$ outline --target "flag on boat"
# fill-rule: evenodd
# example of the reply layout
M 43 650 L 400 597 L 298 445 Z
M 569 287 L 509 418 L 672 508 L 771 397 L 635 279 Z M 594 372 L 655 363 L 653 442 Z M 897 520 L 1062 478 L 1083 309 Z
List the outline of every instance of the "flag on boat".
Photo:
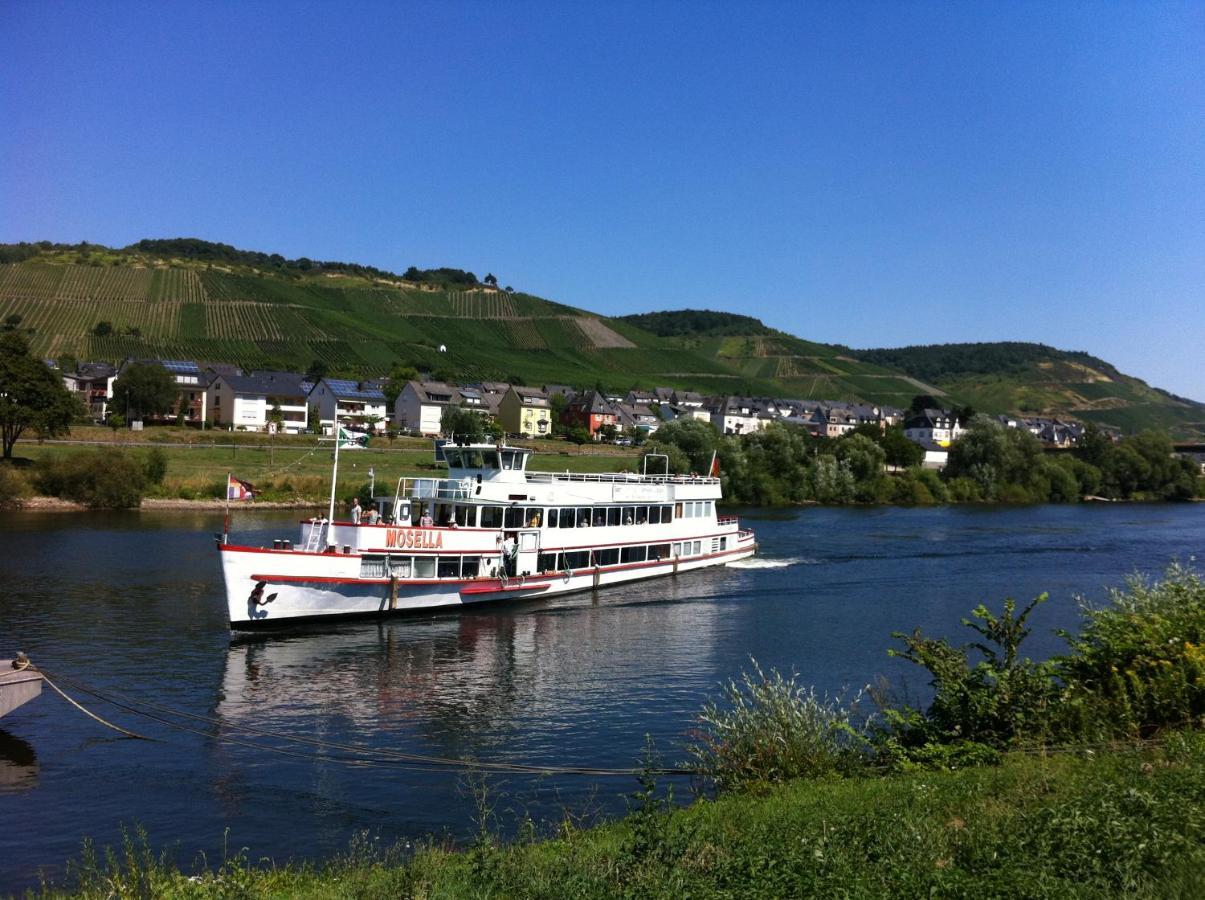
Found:
M 713 450 L 713 455 L 709 470 L 709 476 L 718 478 L 720 475 L 720 465 L 717 452 Z
M 344 450 L 349 449 L 363 449 L 368 447 L 369 437 L 367 434 L 351 430 L 343 426 L 339 426 L 339 448 Z
M 252 484 L 246 481 L 236 478 L 232 475 L 228 475 L 227 494 L 227 500 L 250 500 L 254 499 L 255 488 Z

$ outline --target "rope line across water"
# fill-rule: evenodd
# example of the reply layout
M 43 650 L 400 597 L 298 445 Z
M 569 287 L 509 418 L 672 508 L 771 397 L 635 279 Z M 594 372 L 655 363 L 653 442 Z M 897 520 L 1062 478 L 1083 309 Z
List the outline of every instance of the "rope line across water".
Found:
M 570 775 L 593 777 L 634 777 L 644 774 L 663 776 L 692 776 L 697 774 L 695 770 L 686 768 L 615 768 L 588 766 L 572 766 L 498 762 L 435 756 L 299 736 L 192 713 L 114 691 L 102 692 L 68 676 L 55 675 L 65 684 L 100 701 L 180 731 L 254 749 L 309 759 L 319 759 L 362 765 L 376 765 L 420 771 L 444 770 L 477 771 L 536 776 Z M 167 717 L 190 720 L 222 729 L 231 729 L 253 735 L 314 747 L 318 751 L 335 751 L 353 756 L 332 756 L 301 752 L 245 740 L 241 738 L 191 727 Z

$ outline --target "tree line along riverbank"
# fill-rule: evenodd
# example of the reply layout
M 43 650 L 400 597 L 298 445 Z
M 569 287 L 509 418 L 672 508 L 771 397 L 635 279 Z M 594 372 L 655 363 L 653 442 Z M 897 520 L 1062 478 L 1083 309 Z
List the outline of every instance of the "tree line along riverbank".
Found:
M 147 836 L 132 833 L 125 846 L 102 854 L 87 846 L 62 886 L 43 886 L 42 896 L 269 897 L 770 897 L 797 896 L 908 897 L 1198 897 L 1205 882 L 1205 583 L 1195 571 L 1175 565 L 1158 581 L 1135 577 L 1103 606 L 1082 608 L 1081 628 L 1066 637 L 1067 652 L 1041 663 L 1026 658 L 1023 647 L 1044 599 L 972 611 L 965 645 L 916 633 L 894 635 L 894 652 L 917 665 L 930 680 L 931 699 L 923 709 L 908 705 L 883 684 L 851 698 L 820 697 L 790 676 L 752 666 L 702 709 L 684 751 L 697 776 L 695 803 L 680 809 L 655 785 L 660 762 L 653 754 L 633 786 L 626 817 L 597 827 L 519 822 L 517 839 L 503 843 L 496 825 L 503 787 L 478 782 L 480 817 L 477 839 L 459 847 L 444 839 L 385 847 L 368 835 L 328 862 L 276 865 L 256 858 L 254 847 L 231 852 L 226 859 L 185 866 L 150 850 Z
M 920 465 L 920 448 L 904 437 L 901 429 L 865 426 L 836 439 L 816 438 L 799 429 L 778 424 L 749 435 L 721 435 L 707 423 L 691 421 L 668 422 L 642 448 L 571 444 L 561 441 L 521 442 L 536 450 L 532 469 L 589 473 L 641 470 L 645 454 L 664 454 L 672 473 L 706 472 L 717 459 L 727 503 L 752 505 L 849 504 L 930 505 L 948 503 L 1075 503 L 1086 497 L 1115 500 L 1173 501 L 1199 498 L 1205 489 L 1198 462 L 1176 456 L 1169 437 L 1148 431 L 1117 441 L 1090 427 L 1078 447 L 1052 454 L 1031 433 L 981 417 L 949 449 L 949 461 L 941 472 Z M 52 508 L 29 500 L 43 495 L 94 508 L 136 508 L 144 498 L 208 506 L 224 498 L 228 473 L 254 484 L 258 501 L 299 507 L 324 506 L 328 498 L 332 447 L 314 436 L 281 437 L 236 433 L 199 433 L 190 429 L 163 427 L 137 434 L 98 428 L 73 428 L 70 441 L 19 442 L 20 465 L 0 465 L 0 505 Z M 425 438 L 380 438 L 369 448 L 344 454 L 336 495 L 344 503 L 354 494 L 367 502 L 372 479 L 380 493 L 390 492 L 399 477 L 436 477 L 445 471 Z M 663 460 L 650 460 L 649 471 L 662 471 Z

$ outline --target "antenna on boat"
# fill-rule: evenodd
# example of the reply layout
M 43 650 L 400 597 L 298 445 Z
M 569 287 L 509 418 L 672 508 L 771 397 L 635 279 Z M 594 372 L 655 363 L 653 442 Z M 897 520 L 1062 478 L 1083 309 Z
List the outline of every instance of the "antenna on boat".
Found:
M 337 477 L 339 449 L 341 441 L 340 428 L 336 411 L 334 418 L 335 447 L 328 516 L 328 523 L 333 523 L 334 517 Z M 332 538 L 328 529 L 328 541 Z

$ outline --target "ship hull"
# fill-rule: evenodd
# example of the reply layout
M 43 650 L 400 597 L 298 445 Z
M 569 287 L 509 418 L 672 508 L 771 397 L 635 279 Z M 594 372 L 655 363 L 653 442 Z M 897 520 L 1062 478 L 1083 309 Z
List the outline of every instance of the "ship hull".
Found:
M 359 577 L 360 557 L 220 545 L 230 628 L 241 630 L 269 628 L 309 621 L 356 617 L 374 617 L 462 607 L 602 589 L 640 580 L 661 577 L 722 565 L 752 556 L 757 548 L 751 532 L 741 532 L 726 551 L 711 554 L 507 578 L 486 577 L 460 580 L 407 580 Z

